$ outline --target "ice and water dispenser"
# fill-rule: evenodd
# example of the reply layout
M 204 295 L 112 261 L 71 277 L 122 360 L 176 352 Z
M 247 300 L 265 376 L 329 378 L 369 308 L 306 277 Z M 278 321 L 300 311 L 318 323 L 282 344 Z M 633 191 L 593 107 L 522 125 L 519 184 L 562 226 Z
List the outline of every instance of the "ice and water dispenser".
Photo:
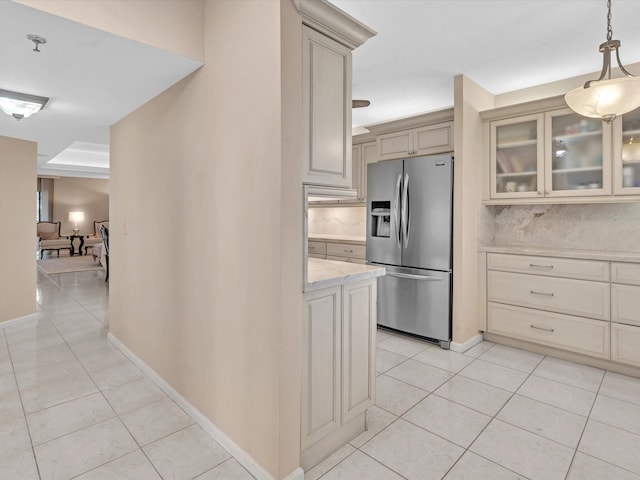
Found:
M 391 227 L 391 201 L 373 201 L 371 207 L 371 220 L 370 224 L 372 229 L 370 233 L 372 237 L 390 237 Z

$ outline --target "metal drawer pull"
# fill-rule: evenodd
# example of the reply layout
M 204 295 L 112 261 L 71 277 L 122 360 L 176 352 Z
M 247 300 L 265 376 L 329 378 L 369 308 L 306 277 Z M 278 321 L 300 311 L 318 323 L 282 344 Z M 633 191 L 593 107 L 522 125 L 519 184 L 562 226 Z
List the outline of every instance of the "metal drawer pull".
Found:
M 530 291 L 530 294 L 535 295 L 550 297 L 553 297 L 554 295 L 554 293 L 546 293 L 542 292 Z
M 530 263 L 530 267 L 533 268 L 554 269 L 553 268 L 555 267 L 552 265 L 539 265 Z
M 541 330 L 546 332 L 553 333 L 554 331 L 554 329 L 552 328 L 545 328 L 536 326 L 532 324 L 531 323 L 530 328 L 538 330 Z
M 353 253 L 353 250 L 346 250 L 345 248 L 344 252 L 347 253 Z

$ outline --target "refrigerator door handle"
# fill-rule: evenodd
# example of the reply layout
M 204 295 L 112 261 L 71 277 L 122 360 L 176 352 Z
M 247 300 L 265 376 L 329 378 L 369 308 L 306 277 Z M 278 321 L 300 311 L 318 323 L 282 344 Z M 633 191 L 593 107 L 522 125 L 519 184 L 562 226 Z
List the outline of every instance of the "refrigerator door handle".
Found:
M 400 200 L 400 190 L 402 178 L 402 174 L 399 174 L 397 180 L 396 184 L 396 188 L 394 200 L 394 206 L 393 211 L 395 223 L 395 237 L 397 246 L 401 248 L 401 224 L 399 216 L 398 211 Z
M 420 275 L 401 273 L 387 272 L 386 275 L 392 277 L 407 279 L 427 281 L 442 281 L 443 278 L 435 276 L 424 275 Z
M 403 189 L 402 202 L 402 221 L 401 219 L 404 241 L 404 247 L 406 248 L 408 245 L 410 229 L 409 223 L 410 223 L 409 199 L 408 195 L 409 181 L 409 175 L 405 173 Z

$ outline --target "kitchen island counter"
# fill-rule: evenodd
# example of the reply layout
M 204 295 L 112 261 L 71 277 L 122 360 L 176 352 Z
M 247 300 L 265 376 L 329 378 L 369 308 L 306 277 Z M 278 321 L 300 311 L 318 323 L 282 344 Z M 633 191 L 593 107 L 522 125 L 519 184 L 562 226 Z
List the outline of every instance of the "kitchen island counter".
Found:
M 381 266 L 366 265 L 329 260 L 308 258 L 307 280 L 304 286 L 304 292 L 309 292 L 340 285 L 374 278 L 385 275 L 385 268 Z

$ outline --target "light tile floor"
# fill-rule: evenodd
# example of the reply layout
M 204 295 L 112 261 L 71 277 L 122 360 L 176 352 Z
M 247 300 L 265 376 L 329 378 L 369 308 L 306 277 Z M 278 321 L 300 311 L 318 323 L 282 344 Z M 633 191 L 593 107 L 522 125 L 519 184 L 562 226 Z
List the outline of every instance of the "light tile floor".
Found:
M 254 478 L 132 363 L 106 340 L 108 317 L 108 291 L 102 270 L 48 276 L 38 272 L 37 284 L 38 320 L 0 330 L 0 480 L 193 480 L 249 480 Z
M 444 350 L 414 339 L 379 330 L 377 356 L 377 402 L 367 413 L 368 430 L 305 474 L 305 480 L 466 479 L 594 479 L 640 479 L 640 380 L 484 341 L 464 354 Z M 251 480 L 251 475 L 123 355 L 106 341 L 108 314 L 108 293 L 101 270 L 37 277 L 38 321 L 0 330 L 0 480 L 122 480 L 197 479 Z
M 500 480 L 505 479 L 640 480 L 640 380 L 606 371 L 484 341 L 463 354 L 444 350 L 412 338 L 378 330 L 376 405 L 367 412 L 368 430 L 330 457 L 306 473 L 305 480 L 365 479 L 372 480 L 414 479 L 419 480 Z

